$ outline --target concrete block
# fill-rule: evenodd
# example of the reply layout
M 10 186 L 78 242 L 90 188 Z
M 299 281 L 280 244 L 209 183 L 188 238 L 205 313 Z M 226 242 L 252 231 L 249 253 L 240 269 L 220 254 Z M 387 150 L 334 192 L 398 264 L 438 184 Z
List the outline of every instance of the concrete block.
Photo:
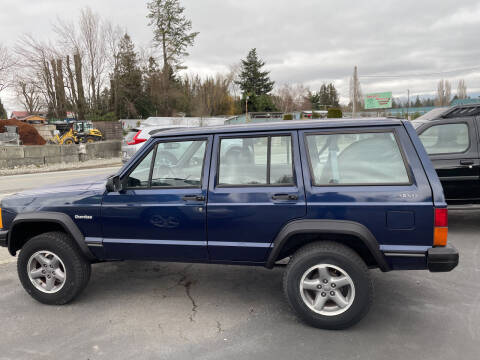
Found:
M 79 162 L 79 157 L 76 155 L 67 155 L 65 156 L 46 156 L 45 159 L 45 164 L 48 165 L 63 163 L 70 163 L 70 164 Z
M 59 145 L 61 149 L 61 155 L 64 156 L 78 155 L 78 145 L 74 145 Z
M 19 159 L 24 158 L 24 146 L 4 146 L 0 147 L 0 159 Z
M 45 146 L 35 145 L 31 145 L 33 146 L 25 146 L 24 149 L 24 157 L 27 158 L 37 158 L 45 156 Z
M 44 157 L 36 157 L 38 158 L 33 158 L 13 159 L 7 159 L 6 162 L 6 168 L 12 168 L 25 166 L 34 165 L 39 166 L 43 166 L 44 164 Z
M 44 145 L 45 156 L 60 156 L 61 154 L 61 146 L 59 145 Z

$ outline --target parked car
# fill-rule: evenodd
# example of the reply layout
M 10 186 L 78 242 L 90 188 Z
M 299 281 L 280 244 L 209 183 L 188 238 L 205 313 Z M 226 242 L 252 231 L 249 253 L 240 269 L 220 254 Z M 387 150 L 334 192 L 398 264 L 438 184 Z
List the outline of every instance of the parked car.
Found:
M 461 105 L 426 114 L 412 122 L 436 170 L 442 184 L 447 203 L 451 205 L 466 205 L 480 204 L 480 160 L 479 149 L 480 113 L 480 103 L 471 105 Z
M 283 286 L 287 301 L 299 317 L 313 326 L 329 329 L 346 328 L 356 323 L 367 313 L 373 298 L 373 288 L 368 269 L 378 268 L 382 271 L 424 269 L 434 272 L 449 271 L 458 265 L 458 251 L 447 244 L 447 207 L 439 179 L 412 125 L 406 121 L 387 119 L 363 120 L 336 120 L 317 122 L 286 122 L 168 130 L 154 134 L 120 171 L 106 180 L 68 186 L 28 191 L 2 199 L 0 242 L 14 255 L 18 252 L 18 275 L 23 286 L 34 299 L 46 304 L 65 304 L 74 299 L 88 284 L 92 262 L 119 260 L 152 260 L 264 266 L 270 269 L 287 263 L 283 278 Z M 168 154 L 177 160 L 170 162 Z
M 185 127 L 185 126 L 166 127 L 154 126 L 144 126 L 146 127 L 131 128 L 124 137 L 122 145 L 122 162 L 125 163 L 129 161 L 133 156 L 144 144 L 151 136 L 162 131 Z

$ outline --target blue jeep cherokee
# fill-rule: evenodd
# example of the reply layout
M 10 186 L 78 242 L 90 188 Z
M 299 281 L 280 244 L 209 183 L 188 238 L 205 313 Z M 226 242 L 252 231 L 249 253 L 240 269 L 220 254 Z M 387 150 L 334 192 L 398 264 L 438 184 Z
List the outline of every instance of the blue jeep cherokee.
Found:
M 65 304 L 79 294 L 89 281 L 91 263 L 115 260 L 148 260 L 257 265 L 269 268 L 287 263 L 283 284 L 287 300 L 298 316 L 313 326 L 331 329 L 345 328 L 359 321 L 368 311 L 374 293 L 368 269 L 377 268 L 383 271 L 407 269 L 427 269 L 435 272 L 452 270 L 458 263 L 458 252 L 447 244 L 447 210 L 442 188 L 434 169 L 414 129 L 408 122 L 389 119 L 296 122 L 169 130 L 149 139 L 138 153 L 115 175 L 106 180 L 77 183 L 20 193 L 4 199 L 1 204 L 0 240 L 13 256 L 20 250 L 17 264 L 20 281 L 28 293 L 38 301 L 48 304 Z

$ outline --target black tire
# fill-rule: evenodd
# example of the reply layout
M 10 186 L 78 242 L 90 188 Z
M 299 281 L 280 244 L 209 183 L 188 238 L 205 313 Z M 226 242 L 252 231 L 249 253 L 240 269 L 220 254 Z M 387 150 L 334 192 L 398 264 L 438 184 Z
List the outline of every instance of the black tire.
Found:
M 63 305 L 73 300 L 87 285 L 91 274 L 91 265 L 83 256 L 69 235 L 62 232 L 48 232 L 36 236 L 29 240 L 23 247 L 18 257 L 17 265 L 17 269 L 20 280 L 25 290 L 36 300 L 42 303 L 52 305 Z M 39 251 L 48 251 L 53 253 L 59 257 L 65 268 L 65 281 L 62 287 L 57 292 L 51 293 L 45 293 L 38 289 L 31 281 L 28 274 L 28 262 L 31 256 Z
M 362 319 L 367 313 L 373 300 L 373 284 L 369 275 L 368 269 L 364 262 L 357 253 L 350 248 L 338 243 L 330 241 L 310 243 L 301 248 L 294 254 L 285 271 L 283 283 L 285 295 L 291 307 L 301 319 L 312 326 L 324 329 L 331 329 L 336 330 L 348 328 Z M 309 307 L 302 297 L 300 286 L 303 275 L 314 266 L 320 264 L 329 264 L 337 267 L 341 269 L 349 276 L 353 283 L 354 287 L 354 295 L 350 305 L 345 311 L 337 315 L 327 315 L 316 312 Z
M 64 138 L 63 145 L 71 145 L 75 144 L 75 142 L 74 138 L 69 137 L 65 139 Z

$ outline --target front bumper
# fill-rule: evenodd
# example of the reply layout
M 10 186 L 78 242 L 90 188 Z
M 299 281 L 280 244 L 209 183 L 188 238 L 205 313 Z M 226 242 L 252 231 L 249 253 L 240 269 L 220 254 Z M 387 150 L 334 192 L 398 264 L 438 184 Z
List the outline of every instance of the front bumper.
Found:
M 459 254 L 456 248 L 452 246 L 448 246 L 444 247 L 440 247 L 430 248 L 427 253 L 427 263 L 429 271 L 434 272 L 447 272 L 452 270 L 458 265 L 459 259 Z
M 7 247 L 8 230 L 0 230 L 0 247 Z

